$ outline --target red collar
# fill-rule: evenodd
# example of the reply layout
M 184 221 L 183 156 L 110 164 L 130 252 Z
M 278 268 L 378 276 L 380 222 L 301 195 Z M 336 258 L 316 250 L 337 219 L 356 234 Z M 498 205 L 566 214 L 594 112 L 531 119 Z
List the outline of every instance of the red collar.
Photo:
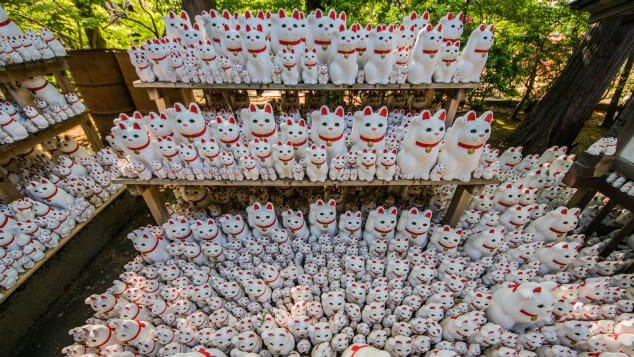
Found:
M 260 138 L 267 138 L 275 134 L 276 130 L 275 127 L 271 132 L 264 134 L 259 134 L 252 131 L 252 135 L 257 137 Z
M 564 268 L 568 265 L 563 263 L 556 261 L 558 260 L 553 259 L 552 262 L 559 265 L 562 268 Z
M 292 155 L 290 158 L 286 159 L 279 157 L 277 158 L 280 160 L 284 162 L 288 162 L 294 159 L 294 158 Z
M 158 236 L 156 236 L 157 239 L 155 245 L 150 250 L 146 251 L 142 251 L 140 252 L 144 255 L 148 254 L 152 252 L 158 247 L 160 240 L 163 240 Z
M 458 141 L 458 146 L 465 149 L 478 149 L 484 145 L 485 144 L 473 145 L 469 145 L 459 142 Z
M 205 194 L 204 195 L 201 199 L 195 200 L 190 200 L 189 202 L 193 203 L 197 203 L 201 202 L 207 197 L 208 193 L 209 192 L 205 190 Z
M 10 18 L 6 18 L 8 19 L 0 23 L 0 27 L 3 27 L 9 24 L 10 22 L 11 24 L 11 20 Z
M 36 92 L 40 90 L 45 88 L 45 87 L 50 83 L 46 82 L 44 84 L 38 87 L 34 88 L 27 88 L 31 91 Z
M 181 132 L 181 135 L 187 138 L 194 138 L 199 137 L 205 134 L 206 132 L 206 127 L 207 129 L 206 125 L 201 132 L 194 134 L 182 134 Z
M 367 50 L 367 48 L 356 48 L 356 51 L 359 52 L 363 52 Z
M 218 38 L 213 38 L 213 41 L 217 43 L 220 43 L 222 41 Z
M 179 154 L 177 153 L 179 152 L 175 152 L 175 153 L 171 155 L 167 155 L 163 154 L 163 156 L 167 158 L 171 158 Z
M 216 58 L 216 56 L 215 56 L 211 58 L 200 58 L 204 61 L 207 62 L 214 61 Z
M 327 161 L 325 160 L 321 162 L 315 162 L 311 161 L 311 164 L 315 165 L 319 166 L 317 165 L 322 165 Z
M 324 141 L 329 142 L 334 142 L 339 140 L 343 137 L 344 133 L 342 130 L 342 133 L 337 137 L 333 138 L 329 138 L 325 137 L 320 134 L 319 133 L 319 138 Z
M 59 187 L 55 186 L 55 190 L 50 196 L 44 197 L 40 197 L 44 200 L 49 200 L 55 196 L 58 192 L 58 188 Z
M 210 160 L 214 159 L 220 155 L 220 150 L 216 155 L 210 156 L 204 155 L 204 157 Z
M 456 59 L 442 59 L 442 61 L 447 63 L 451 63 L 456 61 Z
M 331 44 L 331 40 L 325 41 L 318 40 L 314 40 L 314 43 L 318 45 L 325 46 L 329 45 Z
M 475 49 L 474 51 L 477 53 L 488 53 L 489 51 L 490 50 L 485 50 Z
M 74 153 L 78 151 L 79 147 L 78 143 L 75 148 L 71 151 L 70 152 L 66 152 L 64 153 L 69 155 Z
M 232 52 L 236 53 L 240 51 L 242 51 L 242 47 L 238 48 L 227 48 L 227 50 Z
M 296 65 L 297 64 L 288 65 L 284 64 L 284 67 L 288 69 L 289 71 L 292 67 L 293 69 Z
M 406 226 L 405 231 L 409 233 L 415 238 L 420 235 L 426 234 L 427 232 L 427 231 L 420 233 L 413 232 L 407 227 Z
M 279 40 L 279 42 L 281 45 L 288 46 L 295 46 L 301 43 L 301 39 L 300 39 L 296 41 L 287 41 Z
M 48 40 L 45 40 L 45 42 L 49 43 L 55 41 L 55 38 L 54 37 Z
M 180 241 L 183 241 L 188 238 L 192 235 L 192 231 L 190 229 L 190 231 L 186 236 L 180 237 L 179 237 L 174 238 Z
M 264 280 L 266 284 L 267 283 L 268 284 L 274 282 L 278 280 L 280 273 L 278 270 L 277 274 L 274 279 L 270 280 L 267 281 L 268 280 Z
M 190 163 L 194 161 L 199 158 L 198 154 L 196 152 L 196 156 L 192 159 L 188 160 L 189 159 L 183 159 L 187 162 Z
M 6 123 L 0 125 L 3 127 L 4 127 L 11 124 L 12 123 L 17 122 L 12 118 Z
M 308 139 L 306 138 L 305 140 L 300 143 L 293 143 L 291 144 L 295 147 L 298 147 L 303 145 L 306 144 L 306 143 Z
M 487 244 L 482 244 L 483 247 L 492 251 L 496 249 L 498 248 L 496 247 L 492 247 L 485 245 Z
M 424 143 L 417 141 L 415 143 L 417 146 L 426 148 L 429 147 L 434 147 L 438 145 L 442 140 L 438 140 L 440 141 L 430 144 Z
M 200 348 L 197 352 L 205 356 L 206 357 L 215 357 L 213 356 L 202 348 Z
M 148 140 L 147 143 L 139 147 L 128 147 L 129 150 L 138 151 L 142 150 L 146 148 L 150 145 L 150 139 L 148 136 Z
M 549 227 L 549 230 L 555 233 L 560 234 L 566 234 L 567 232 L 557 230 L 551 227 L 550 229 Z
M 182 67 L 183 67 L 184 64 L 182 63 L 178 66 L 172 68 L 174 69 L 178 69 Z
M 374 139 L 367 138 L 361 135 L 360 134 L 360 139 L 366 142 L 371 142 L 376 143 L 382 141 L 384 139 L 384 135 L 381 136 L 381 137 Z
M 395 62 L 397 65 L 405 65 L 408 63 L 404 62 L 397 62 L 399 61 Z
M 257 54 L 260 53 L 264 52 L 267 48 L 266 44 L 263 48 L 254 50 L 248 49 L 248 52 L 251 53 Z
M 392 51 L 390 50 L 376 50 L 375 48 L 374 53 L 377 54 L 388 54 Z
M 142 322 L 137 320 L 133 320 L 138 324 L 139 327 L 137 333 L 131 338 L 125 341 L 134 341 L 140 334 L 144 326 L 146 325 Z
M 152 58 L 152 60 L 157 62 L 160 61 L 164 60 L 167 56 L 167 54 L 162 57 L 158 58 Z
M 334 217 L 331 221 L 325 222 L 321 222 L 318 220 L 316 220 L 316 222 L 323 225 L 327 225 L 332 224 L 335 220 L 335 219 Z
M 391 167 L 395 165 L 395 163 L 389 164 L 389 165 L 382 162 L 380 164 L 384 167 Z
M 356 52 L 356 49 L 355 49 L 348 51 L 340 50 L 336 51 L 340 54 L 342 54 L 347 55 L 352 54 Z
M 443 38 L 442 41 L 445 42 L 452 42 L 459 39 L 456 38 L 456 39 L 447 38 Z
M 7 243 L 3 245 L 0 245 L 0 246 L 5 248 L 12 244 L 13 243 L 15 239 L 15 235 L 12 235 L 12 237 L 11 241 L 10 241 Z
M 438 52 L 438 50 L 423 50 L 422 53 L 427 54 L 434 54 Z
M 275 217 L 272 223 L 268 225 L 263 226 L 256 224 L 257 227 L 262 229 L 266 229 L 271 227 L 277 222 L 277 218 Z
M 219 234 L 219 230 L 217 230 L 215 235 L 213 237 L 209 238 L 201 238 L 201 240 L 207 241 L 211 241 L 215 239 L 218 235 Z
M 375 166 L 375 163 L 369 164 L 362 163 L 363 166 L 367 168 L 365 169 L 370 169 L 370 168 Z
M 539 316 L 537 315 L 526 312 L 524 309 L 521 309 L 520 312 L 521 313 L 532 318 L 536 318 Z
M 378 232 L 383 234 L 387 234 L 392 233 L 392 230 L 381 230 L 375 227 L 374 230 Z
M 289 226 L 288 228 L 292 231 L 295 232 L 303 228 L 304 226 L 304 222 L 303 220 L 301 226 L 297 228 L 293 228 Z
M 95 347 L 101 347 L 107 343 L 111 338 L 112 333 L 112 329 L 110 327 L 106 327 L 108 328 L 108 336 L 104 342 Z
M 312 68 L 312 67 L 316 66 L 317 63 L 304 63 L 303 66 L 308 68 Z
M 447 246 L 443 244 L 440 242 L 438 242 L 439 245 L 448 250 L 451 249 L 453 249 L 457 247 L 455 246 Z
M 221 142 L 227 145 L 232 144 L 236 142 L 240 139 L 240 135 L 239 135 L 234 139 L 230 140 L 226 141 L 227 140 L 220 139 Z

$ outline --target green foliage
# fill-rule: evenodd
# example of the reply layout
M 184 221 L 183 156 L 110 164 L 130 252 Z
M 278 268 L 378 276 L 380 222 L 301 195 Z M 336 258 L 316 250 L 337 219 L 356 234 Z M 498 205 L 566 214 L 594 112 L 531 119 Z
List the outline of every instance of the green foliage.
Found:
M 448 11 L 465 13 L 472 20 L 465 23 L 464 44 L 473 28 L 482 23 L 495 23 L 496 41 L 490 52 L 486 70 L 482 78 L 483 88 L 469 93 L 473 105 L 490 96 L 514 97 L 524 92 L 535 75 L 534 87 L 529 102 L 543 95 L 554 77 L 563 67 L 587 28 L 587 14 L 571 10 L 565 0 L 353 0 L 324 0 L 320 2 L 322 9 L 334 8 L 347 13 L 348 23 L 397 23 L 413 10 L 422 15 L 424 11 L 429 11 L 434 24 Z M 169 11 L 180 11 L 182 6 L 179 0 L 131 0 L 115 1 L 93 0 L 8 0 L 2 4 L 17 23 L 24 28 L 47 26 L 70 48 L 86 48 L 101 45 L 117 48 L 128 48 L 131 41 L 139 41 L 163 34 L 163 25 L 161 17 Z M 305 10 L 307 4 L 289 0 L 217 0 L 217 8 L 243 12 L 247 9 L 277 11 L 280 7 L 290 11 L 295 7 Z

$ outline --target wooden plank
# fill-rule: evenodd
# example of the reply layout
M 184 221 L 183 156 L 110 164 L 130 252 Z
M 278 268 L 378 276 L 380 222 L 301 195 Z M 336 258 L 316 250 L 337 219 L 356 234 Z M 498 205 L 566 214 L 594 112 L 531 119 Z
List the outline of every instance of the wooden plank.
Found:
M 169 214 L 166 208 L 163 200 L 157 186 L 140 186 L 137 188 L 143 191 L 142 196 L 146 203 L 153 217 L 157 224 L 161 225 L 166 222 L 169 218 Z
M 88 120 L 84 121 L 81 125 L 87 139 L 90 143 L 94 151 L 98 151 L 104 148 L 103 142 L 92 120 L 89 115 Z
M 80 114 L 35 133 L 22 140 L 10 144 L 0 145 L 0 154 L 4 157 L 10 157 L 18 155 L 30 149 L 34 146 L 52 137 L 60 134 L 84 123 L 88 118 L 88 111 Z
M 455 228 L 459 222 L 460 218 L 462 214 L 465 210 L 469 201 L 470 195 L 469 190 L 466 185 L 459 185 L 456 190 L 451 201 L 444 218 L 443 222 Z
M 612 238 L 602 249 L 599 254 L 600 256 L 605 257 L 609 255 L 624 239 L 631 234 L 634 229 L 634 218 L 631 218 L 625 226 L 620 229 L 617 235 Z M 627 270 L 632 270 L 631 262 Z
M 431 88 L 436 89 L 471 89 L 481 87 L 481 83 L 449 83 L 411 84 L 362 84 L 346 85 L 324 84 L 308 84 L 302 83 L 295 85 L 273 84 L 242 84 L 224 83 L 220 84 L 214 83 L 150 82 L 136 81 L 132 83 L 135 87 L 152 88 L 180 88 L 203 89 L 221 89 L 244 90 L 299 90 L 303 91 L 312 90 L 319 91 L 323 90 L 332 91 L 355 90 L 404 90 L 427 89 Z
M 463 186 L 472 185 L 481 185 L 500 184 L 499 180 L 472 179 L 469 183 L 456 180 L 448 181 L 408 180 L 382 181 L 378 180 L 370 181 L 337 181 L 313 182 L 306 180 L 300 181 L 279 179 L 274 181 L 254 180 L 256 181 L 244 180 L 240 181 L 220 180 L 193 180 L 195 181 L 183 180 L 155 179 L 148 180 L 121 178 L 114 178 L 112 183 L 145 186 L 165 186 L 169 185 L 180 186 L 244 186 L 267 187 L 333 187 L 356 186 L 426 186 L 453 185 L 459 185 Z
M 6 202 L 11 202 L 18 199 L 22 198 L 22 195 L 15 186 L 9 179 L 8 177 L 0 173 L 0 197 Z
M 59 87 L 63 93 L 76 92 L 75 87 L 73 83 L 68 76 L 66 70 L 61 70 L 53 72 L 53 74 L 57 81 Z
M 20 81 L 29 77 L 40 75 L 51 74 L 58 71 L 68 69 L 68 64 L 66 60 L 67 56 L 62 57 L 58 57 L 46 60 L 28 62 L 8 65 L 0 68 L 0 82 L 7 82 Z
M 458 89 L 456 90 L 449 91 L 448 95 L 448 99 L 446 106 L 447 115 L 446 116 L 446 126 L 449 127 L 453 124 L 457 110 L 460 104 L 465 98 L 465 93 L 464 89 Z
M 0 299 L 0 304 L 3 302 L 25 282 L 58 251 L 80 231 L 88 224 L 104 209 L 120 195 L 125 191 L 125 187 L 123 187 L 114 194 L 105 202 L 99 207 L 95 209 L 94 215 L 84 222 L 78 223 L 68 236 L 61 238 L 57 247 L 47 250 L 43 259 L 35 263 L 34 267 L 33 267 L 21 275 L 20 276 L 15 286 L 7 290 L 0 290 L 3 295 Z
M 593 219 L 586 229 L 584 233 L 589 236 L 590 233 L 596 231 L 599 226 L 603 220 L 610 212 L 616 205 L 616 200 L 610 199 L 601 209 Z

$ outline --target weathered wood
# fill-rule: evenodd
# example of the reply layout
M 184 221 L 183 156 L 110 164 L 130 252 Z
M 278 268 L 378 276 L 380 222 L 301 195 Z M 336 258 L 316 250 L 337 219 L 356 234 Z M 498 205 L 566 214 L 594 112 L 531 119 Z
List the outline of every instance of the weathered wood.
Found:
M 595 232 L 603 220 L 610 212 L 616 205 L 615 201 L 611 199 L 608 203 L 604 205 L 594 218 L 593 218 L 591 222 L 588 226 L 584 233 L 588 235 L 593 232 Z
M 93 149 L 93 150 L 98 151 L 104 148 L 104 144 L 92 120 L 88 114 L 88 119 L 81 124 L 83 130 L 87 138 Z
M 238 186 L 243 187 L 247 186 L 264 187 L 333 187 L 356 186 L 426 186 L 453 185 L 465 186 L 499 184 L 499 180 L 472 179 L 469 183 L 456 180 L 448 181 L 408 180 L 382 181 L 378 180 L 370 181 L 334 181 L 328 180 L 324 182 L 313 182 L 306 180 L 300 181 L 279 179 L 272 181 L 257 180 L 253 181 L 249 180 L 236 181 L 226 180 L 193 180 L 195 181 L 183 180 L 155 179 L 148 180 L 121 178 L 114 178 L 112 183 L 145 186 L 164 186 L 168 185 L 179 186 Z
M 456 113 L 458 108 L 460 104 L 465 98 L 465 93 L 464 89 L 459 89 L 455 90 L 448 91 L 448 100 L 445 108 L 447 112 L 446 119 L 446 125 L 447 127 L 451 126 L 455 118 Z
M 61 70 L 68 70 L 68 64 L 66 60 L 67 57 L 57 57 L 52 59 L 39 61 L 28 62 L 16 64 L 8 65 L 0 68 L 0 82 L 6 83 L 9 82 L 20 81 L 29 77 L 38 75 L 51 74 Z
M 18 280 L 15 286 L 7 290 L 0 289 L 0 293 L 4 295 L 0 299 L 0 304 L 3 302 L 26 281 L 58 251 L 98 215 L 104 209 L 121 194 L 125 191 L 125 187 L 123 187 L 113 195 L 99 207 L 95 209 L 95 213 L 87 220 L 76 225 L 69 235 L 60 239 L 58 246 L 45 252 L 45 256 L 41 261 L 36 262 L 34 266 L 23 274 L 19 276 Z
M 22 198 L 22 194 L 20 193 L 12 182 L 7 177 L 0 173 L 0 197 L 6 202 L 11 202 L 20 198 Z
M 10 157 L 18 155 L 38 144 L 50 138 L 84 123 L 88 120 L 88 113 L 86 112 L 56 124 L 31 135 L 24 139 L 10 144 L 0 145 L 0 156 L 5 157 Z
M 75 92 L 75 87 L 73 83 L 68 76 L 67 72 L 64 70 L 58 70 L 53 72 L 53 74 L 57 81 L 59 87 L 63 93 Z
M 600 256 L 605 257 L 609 255 L 613 251 L 614 251 L 621 242 L 634 231 L 634 218 L 631 218 L 627 224 L 619 230 L 616 236 L 613 237 L 602 249 L 599 254 Z M 628 269 L 632 269 L 629 266 Z
M 147 88 L 180 88 L 203 89 L 217 89 L 246 90 L 273 90 L 302 91 L 334 91 L 357 90 L 398 90 L 435 89 L 470 89 L 482 87 L 480 83 L 450 83 L 412 84 L 362 84 L 346 85 L 324 84 L 308 84 L 302 83 L 295 85 L 273 84 L 257 84 L 253 83 L 249 84 L 218 83 L 194 83 L 172 82 L 147 82 L 135 81 L 133 86 Z
M 445 215 L 443 222 L 453 227 L 456 227 L 460 220 L 461 216 L 465 210 L 469 201 L 470 195 L 470 191 L 467 186 L 463 185 L 459 185 L 456 190 L 448 208 Z
M 166 208 L 163 200 L 157 186 L 146 186 L 141 188 L 143 191 L 142 195 L 154 219 L 159 225 L 165 223 L 169 218 L 169 214 Z

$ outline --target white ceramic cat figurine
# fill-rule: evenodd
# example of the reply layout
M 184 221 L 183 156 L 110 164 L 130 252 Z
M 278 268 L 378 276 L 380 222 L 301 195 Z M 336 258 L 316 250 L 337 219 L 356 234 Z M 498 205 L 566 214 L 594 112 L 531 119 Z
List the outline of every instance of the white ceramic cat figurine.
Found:
M 432 76 L 439 60 L 439 50 L 442 38 L 441 32 L 443 26 L 439 24 L 434 29 L 431 25 L 427 25 L 418 33 L 414 48 L 411 52 L 408 64 L 409 68 L 408 72 L 407 81 L 412 84 L 431 83 Z
M 310 84 L 317 84 L 318 80 L 318 69 L 317 54 L 316 49 L 310 49 L 306 48 L 301 62 L 302 66 L 302 71 L 301 75 L 303 83 Z
M 374 112 L 370 106 L 366 106 L 362 111 L 355 112 L 353 125 L 350 137 L 352 144 L 350 151 L 354 152 L 363 150 L 364 149 L 374 149 L 380 152 L 385 146 L 385 136 L 387 128 L 387 122 L 388 110 L 385 106 L 380 108 L 378 112 Z
M 459 40 L 464 30 L 463 25 L 464 14 L 461 12 L 457 15 L 450 12 L 444 16 L 440 19 L 439 24 L 442 24 L 442 36 L 443 42 L 454 41 Z
M 266 36 L 261 25 L 257 25 L 256 29 L 249 25 L 246 25 L 246 31 L 244 40 L 247 53 L 246 70 L 248 71 L 253 83 L 262 83 L 267 84 L 272 82 L 272 66 L 269 41 L 267 41 Z
M 376 27 L 370 34 L 370 42 L 372 46 L 373 53 L 371 54 L 363 68 L 365 76 L 366 82 L 370 84 L 385 84 L 389 83 L 389 75 L 392 71 L 392 66 L 393 62 L 392 57 L 392 51 L 394 47 L 394 41 L 393 26 L 387 27 L 384 25 Z
M 141 127 L 141 124 L 136 120 L 121 120 L 116 131 L 116 135 L 120 140 L 125 149 L 132 158 L 145 164 L 146 168 L 151 168 L 152 161 L 160 160 L 159 156 L 156 154 L 154 146 L 151 143 L 151 138 L 147 130 Z M 120 115 L 125 116 L 125 114 Z
M 473 30 L 465 47 L 458 58 L 457 63 L 457 75 L 454 82 L 480 82 L 480 76 L 486 64 L 488 57 L 488 53 L 494 41 L 493 24 L 487 25 L 483 24 Z
M 451 82 L 456 72 L 456 63 L 460 47 L 460 40 L 454 41 L 447 41 L 442 44 L 440 48 L 440 58 L 434 71 L 433 78 L 434 82 L 445 83 Z
M 315 111 L 311 114 L 312 120 L 311 140 L 315 143 L 326 144 L 328 157 L 330 159 L 336 156 L 342 156 L 346 154 L 347 150 L 344 135 L 345 124 L 344 119 L 344 108 L 340 105 L 332 113 L 325 104 L 319 111 Z
M 401 176 L 406 179 L 421 179 L 428 180 L 431 170 L 436 163 L 441 146 L 440 144 L 445 135 L 445 123 L 446 111 L 443 109 L 436 112 L 432 117 L 429 111 L 425 110 L 411 121 L 403 138 L 397 160 Z
M 246 62 L 246 52 L 243 47 L 243 41 L 240 32 L 241 28 L 239 24 L 233 28 L 229 25 L 224 25 L 224 32 L 220 38 L 221 42 L 221 46 L 228 57 L 229 57 L 233 64 L 239 64 L 244 66 Z
M 294 156 L 294 152 L 293 145 L 291 141 L 286 141 L 285 143 L 278 141 L 277 145 L 274 147 L 273 152 L 274 166 L 279 178 L 286 178 L 291 179 L 293 178 L 293 174 L 292 170 L 295 163 Z
M 271 32 L 271 44 L 274 53 L 279 55 L 282 51 L 282 49 L 293 50 L 297 53 L 304 53 L 305 46 L 301 39 L 305 36 L 305 27 L 302 27 L 302 23 L 300 11 L 298 9 L 294 9 L 290 17 L 287 15 L 284 9 L 279 9 L 277 16 L 270 18 L 273 25 Z
M 358 153 L 357 160 L 357 176 L 359 180 L 370 181 L 374 180 L 374 178 L 376 171 L 376 165 L 377 153 L 376 149 L 369 150 L 364 148 L 363 150 Z
M 388 150 L 390 149 L 384 149 L 378 153 L 376 164 L 376 175 L 377 179 L 385 181 L 392 181 L 396 174 L 397 169 L 395 165 L 397 157 L 397 149 Z
M 308 35 L 308 47 L 314 49 L 316 54 L 318 63 L 321 64 L 328 64 L 330 61 L 330 47 L 332 43 L 332 35 L 339 27 L 340 22 L 337 18 L 336 12 L 333 8 L 327 14 L 323 13 L 321 9 L 317 9 L 314 13 L 310 14 L 307 19 L 309 28 Z M 343 22 L 345 25 L 345 13 L 341 13 L 344 19 Z
M 198 142 L 203 139 L 210 140 L 211 138 L 211 129 L 209 129 L 200 109 L 196 103 L 190 103 L 189 108 L 185 107 L 180 103 L 176 103 L 174 106 L 175 111 L 172 126 L 175 132 L 184 138 L 184 142 L 193 143 Z
M 478 164 L 484 145 L 490 136 L 491 132 L 491 124 L 493 117 L 493 113 L 488 111 L 477 117 L 475 112 L 471 111 L 464 116 L 457 119 L 447 133 L 444 145 L 438 157 L 438 165 L 445 165 L 445 169 L 442 173 L 441 178 L 445 180 L 451 180 L 456 179 L 466 182 L 470 180 L 471 174 Z
M 329 68 L 329 75 L 333 83 L 339 85 L 344 84 L 351 85 L 355 84 L 358 70 L 357 54 L 357 40 L 356 27 L 347 30 L 344 24 L 340 24 L 338 32 L 332 34 L 335 42 L 331 49 Z
M 21 140 L 25 138 L 29 135 L 25 127 L 19 122 L 14 119 L 3 111 L 0 111 L 0 124 L 3 130 L 7 132 L 15 140 Z
M 261 111 L 255 104 L 251 104 L 247 110 L 243 110 L 243 119 L 246 123 L 248 134 L 251 137 L 262 139 L 266 138 L 271 142 L 277 142 L 278 137 L 277 133 L 275 120 L 271 104 L 267 103 Z
M 165 44 L 155 38 L 154 40 L 147 40 L 146 45 L 146 57 L 150 62 L 152 66 L 152 69 L 158 81 L 172 82 L 176 82 L 176 76 L 170 65 L 169 60 L 170 50 Z
M 308 129 L 305 121 L 301 119 L 297 122 L 292 121 L 291 119 L 287 119 L 285 123 L 283 120 L 280 124 L 280 128 L 282 140 L 290 140 L 293 146 L 296 160 L 300 160 L 305 157 L 306 149 L 308 146 Z
M 326 145 L 323 144 L 319 145 L 313 145 L 309 148 L 307 148 L 306 159 L 306 172 L 311 182 L 317 182 L 315 181 L 323 182 L 326 180 L 328 172 L 327 154 Z
M 217 115 L 216 119 L 216 123 L 213 125 L 215 137 L 219 139 L 219 144 L 224 151 L 230 151 L 234 150 L 235 144 L 240 143 L 240 127 L 234 117 L 235 116 L 230 116 L 226 119 L 225 119 Z
M 293 49 L 289 50 L 283 49 L 281 53 L 282 61 L 282 72 L 281 74 L 283 83 L 289 85 L 294 85 L 298 84 L 300 79 L 299 70 L 297 64 L 297 57 Z
M 332 199 L 326 202 L 320 199 L 315 202 L 310 204 L 310 207 L 308 221 L 310 225 L 310 231 L 313 237 L 321 237 L 324 233 L 333 236 L 337 230 L 336 201 Z

